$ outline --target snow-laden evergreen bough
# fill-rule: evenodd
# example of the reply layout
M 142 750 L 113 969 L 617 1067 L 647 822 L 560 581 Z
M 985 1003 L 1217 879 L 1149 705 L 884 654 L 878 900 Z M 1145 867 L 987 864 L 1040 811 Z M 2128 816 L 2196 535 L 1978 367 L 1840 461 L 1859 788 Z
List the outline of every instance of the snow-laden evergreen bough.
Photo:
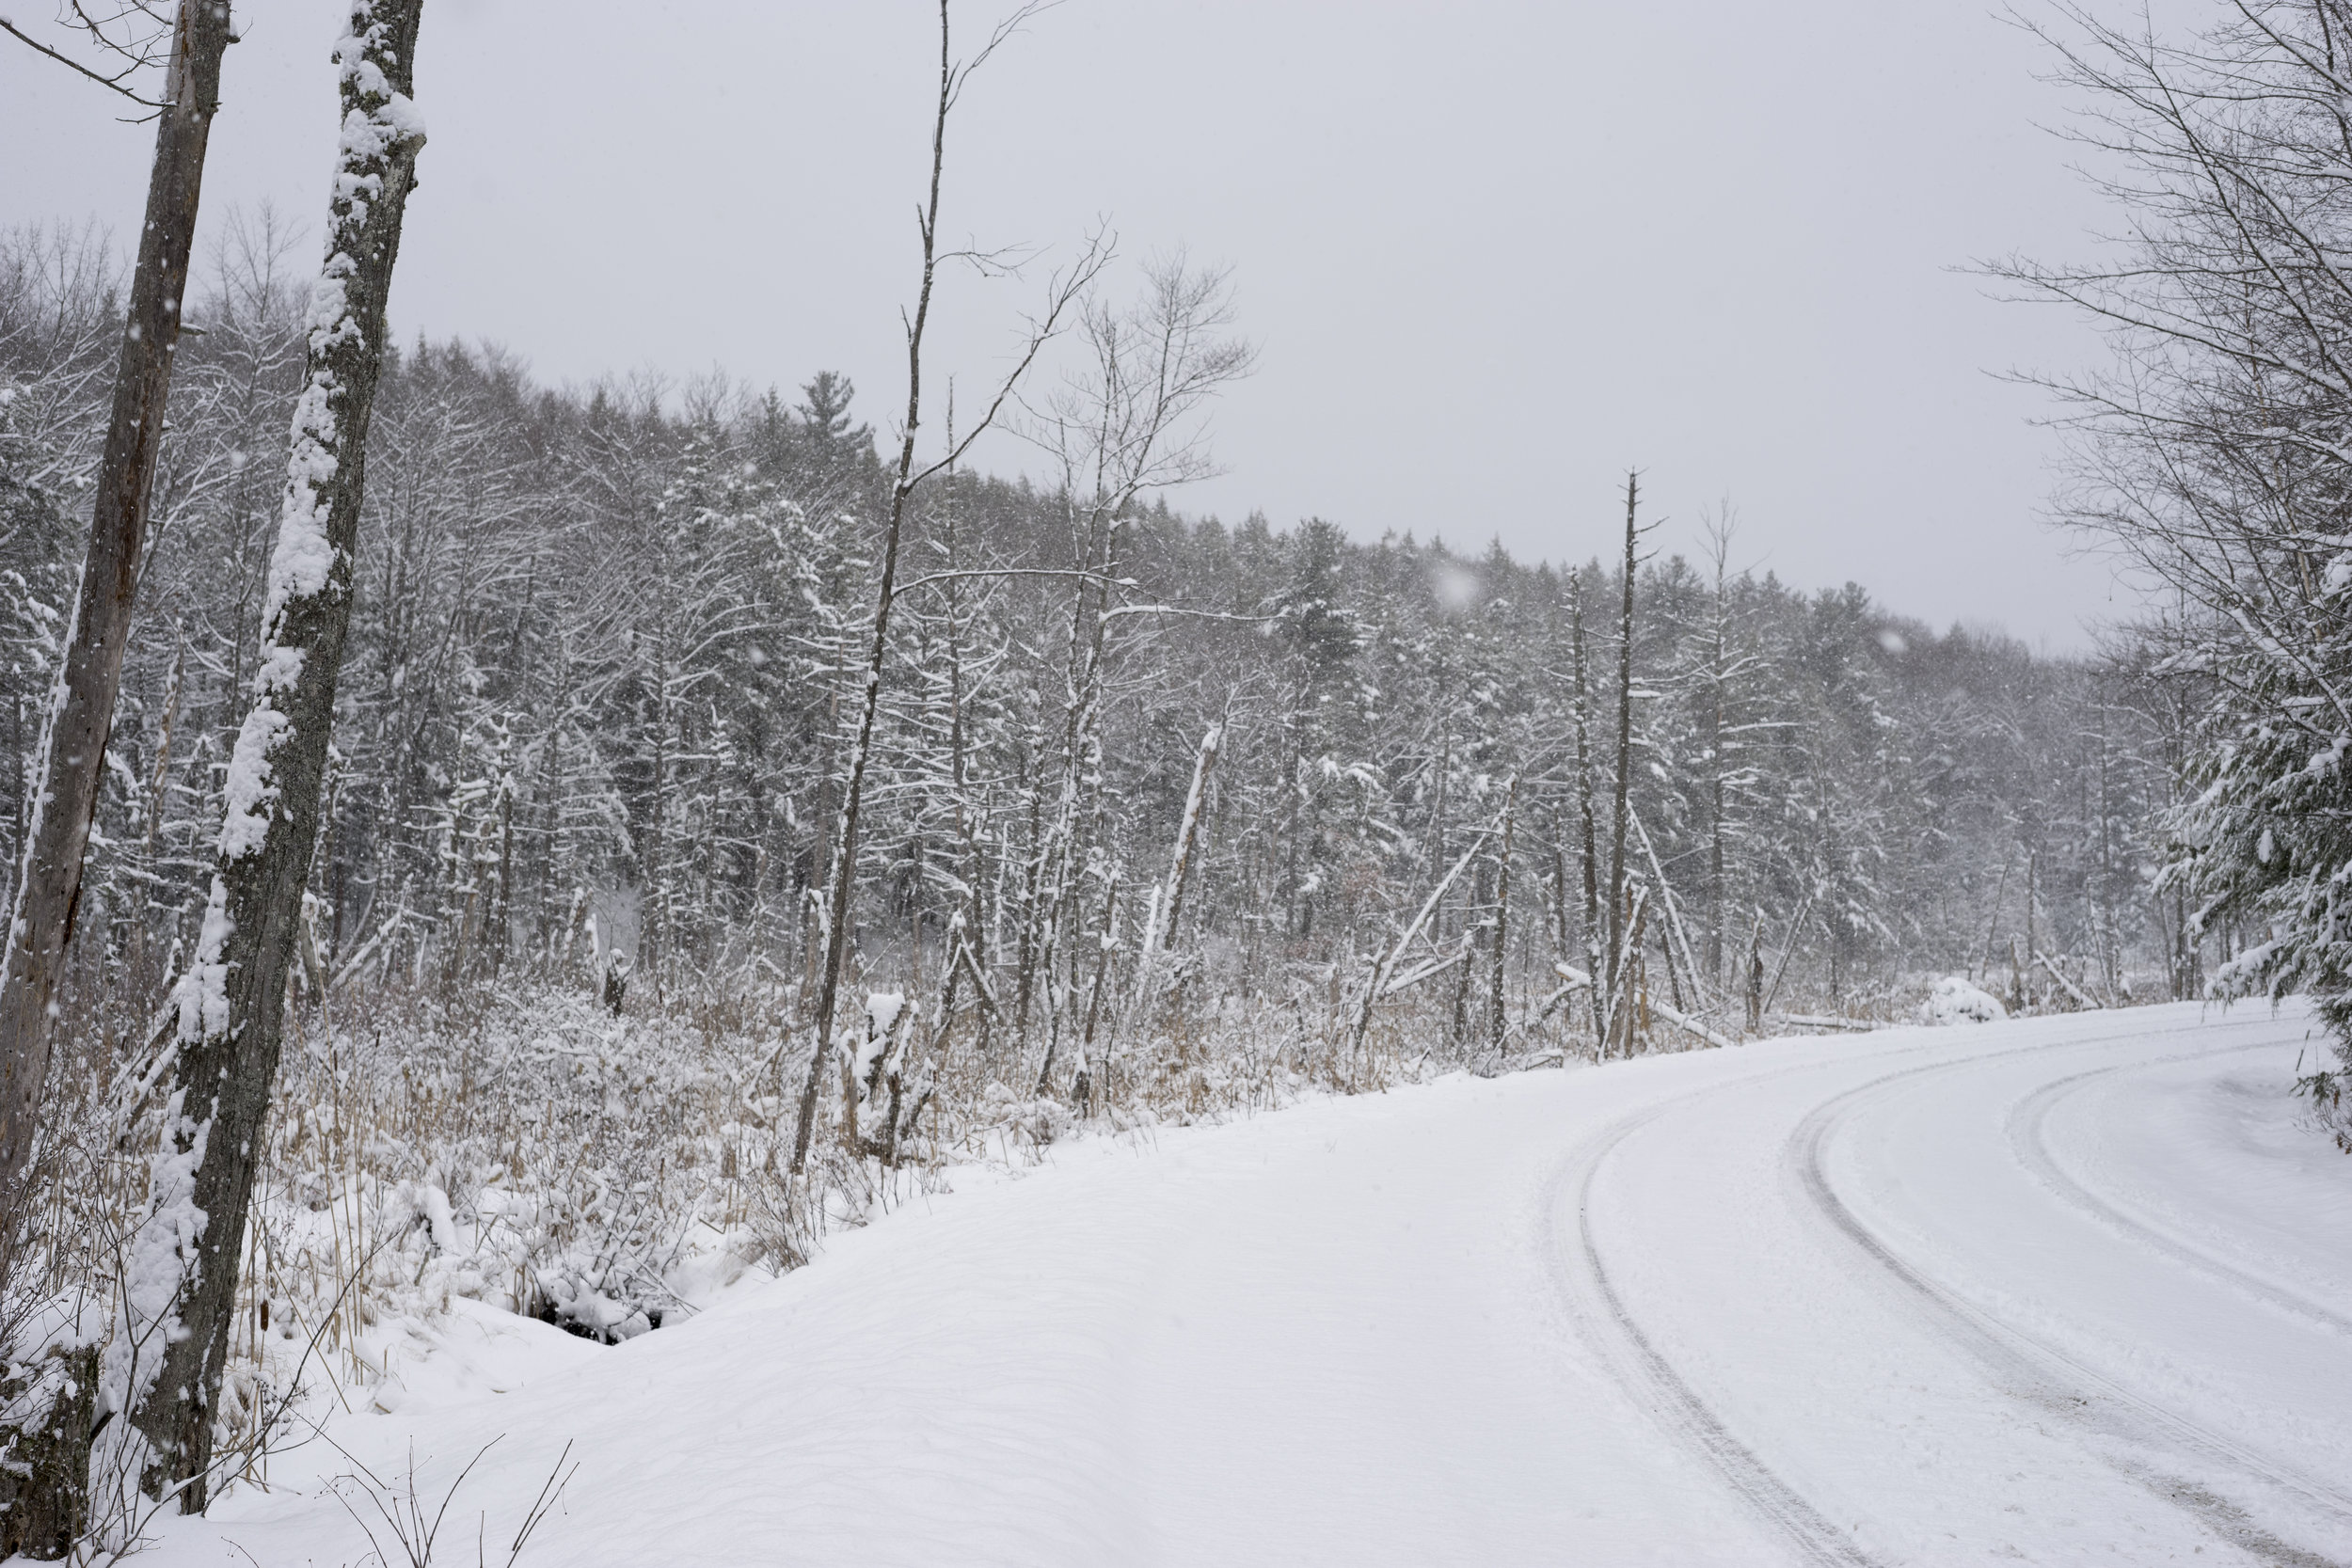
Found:
M 2177 43 L 2070 15 L 2080 36 L 2053 40 L 2097 115 L 2085 135 L 2113 155 L 2104 189 L 2131 214 L 2127 255 L 2112 265 L 2067 271 L 2011 261 L 1998 270 L 2039 294 L 2088 309 L 2112 335 L 2121 364 L 2106 375 L 2060 388 L 2080 410 L 2081 483 L 2067 499 L 2074 521 L 2120 544 L 2162 591 L 2168 611 L 2141 631 L 2151 671 L 2184 693 L 2198 752 L 2171 821 L 2171 859 L 2160 885 L 2193 899 L 2199 926 L 2226 933 L 2210 992 L 2221 1000 L 2312 993 L 2345 1052 L 2352 1053 L 2352 804 L 2344 767 L 2352 736 L 2352 152 L 2343 139 L 2344 51 L 2352 35 L 2352 2 L 2318 0 L 2304 6 L 2241 4 L 2203 35 Z
M 2244 686 L 2217 703 L 2211 717 L 2217 741 L 2201 772 L 2202 789 L 2174 818 L 2180 856 L 2169 875 L 2199 896 L 2203 920 L 2229 919 L 2265 934 L 2216 970 L 2212 994 L 2225 1000 L 2310 994 L 2337 1037 L 2340 1054 L 2352 1053 L 2352 785 L 2345 777 L 2346 752 L 2352 751 L 2352 717 L 2342 710 L 2348 638 L 2343 626 L 2344 583 L 2352 575 L 2352 550 L 2345 550 L 2328 567 L 2329 589 L 2314 628 L 2333 622 L 2332 632 L 2295 657 L 2274 647 L 2201 650 L 2202 658 L 2228 659 Z M 2325 1075 L 2308 1085 L 2332 1101 L 2337 1085 Z
M 421 0 L 356 0 L 334 53 L 342 111 L 325 261 L 309 304 L 305 380 L 294 411 L 287 484 L 271 563 L 251 706 L 230 756 L 215 864 L 195 954 L 173 995 L 178 1017 L 162 1146 L 154 1160 L 148 1211 L 125 1264 L 121 1315 L 104 1367 L 103 1400 L 112 1413 L 108 1471 L 155 1498 L 176 1490 L 185 1512 L 201 1509 L 254 1168 L 276 1071 L 287 974 L 316 833 L 337 678 L 349 618 L 366 436 L 384 345 L 384 308 L 423 127 L 409 97 Z

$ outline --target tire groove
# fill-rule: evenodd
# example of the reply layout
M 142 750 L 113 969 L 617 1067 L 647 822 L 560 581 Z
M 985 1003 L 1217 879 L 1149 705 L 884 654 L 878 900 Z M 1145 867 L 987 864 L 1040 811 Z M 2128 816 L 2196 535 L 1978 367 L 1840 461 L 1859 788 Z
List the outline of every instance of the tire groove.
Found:
M 1783 1156 L 1798 1184 L 1822 1218 L 1885 1275 L 1899 1284 L 1941 1319 L 1946 1337 L 1985 1366 L 2005 1393 L 2091 1435 L 2142 1449 L 2185 1449 L 2208 1463 L 2293 1494 L 2352 1525 L 2352 1497 L 2252 1453 L 2230 1439 L 2152 1404 L 2041 1338 L 1998 1319 L 1929 1278 L 1866 1225 L 1830 1184 L 1822 1161 L 1827 1141 L 1867 1099 L 1907 1080 L 2006 1057 L 2188 1031 L 2166 1030 L 2122 1033 L 1904 1069 L 1847 1090 L 1809 1111 L 1789 1138 Z M 2290 1544 L 2253 1521 L 2244 1510 L 2201 1485 L 2091 1445 L 2086 1447 L 2121 1474 L 2190 1514 L 2213 1533 L 2258 1560 L 2283 1568 L 2344 1568 L 2340 1562 Z M 2190 1060 L 2216 1053 L 2198 1052 L 2161 1060 Z
M 1602 1322 L 1616 1344 L 1597 1343 L 1616 1379 L 1645 1406 L 1668 1435 L 1703 1457 L 1742 1500 L 1808 1562 L 1842 1568 L 1885 1568 L 1882 1561 L 1864 1552 L 1733 1433 L 1640 1327 L 1614 1287 L 1592 1232 L 1589 1197 L 1594 1180 L 1609 1156 L 1625 1139 L 1682 1103 L 1751 1082 L 1742 1078 L 1738 1085 L 1719 1085 L 1619 1119 L 1555 1177 L 1546 1220 L 1556 1275 L 1565 1270 L 1555 1242 L 1561 1232 L 1559 1207 L 1566 1187 L 1573 1183 L 1578 1247 L 1588 1289 L 1601 1311 L 1574 1311 L 1578 1281 L 1560 1279 L 1579 1324 L 1596 1340 Z
M 2075 1074 L 2042 1086 L 2014 1108 L 2005 1128 L 2018 1159 L 2057 1196 L 2101 1223 L 2150 1249 L 2288 1314 L 2342 1336 L 2352 1338 L 2352 1319 L 2215 1256 L 2196 1244 L 2167 1233 L 2096 1194 L 2067 1172 L 2049 1148 L 2044 1132 L 2047 1117 L 2057 1106 L 2098 1079 L 2158 1065 L 2153 1063 L 2126 1063 Z M 2232 1050 L 2255 1050 L 2263 1047 L 2251 1045 Z

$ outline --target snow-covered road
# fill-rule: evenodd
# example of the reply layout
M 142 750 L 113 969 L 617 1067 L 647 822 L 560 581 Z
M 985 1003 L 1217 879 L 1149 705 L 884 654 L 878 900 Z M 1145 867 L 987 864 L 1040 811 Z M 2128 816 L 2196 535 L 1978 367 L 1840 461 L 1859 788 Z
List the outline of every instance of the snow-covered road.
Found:
M 473 1356 L 516 1389 L 342 1421 L 336 1439 L 388 1476 L 410 1441 L 433 1497 L 481 1444 L 503 1433 L 452 1507 L 470 1563 L 478 1509 L 497 1550 L 567 1440 L 582 1468 L 525 1564 L 886 1564 L 2352 1562 L 2352 1161 L 2296 1123 L 2287 1091 L 2299 1053 L 2319 1054 L 2301 1011 L 2205 1017 L 2191 1006 L 1755 1046 L 1328 1101 L 1137 1147 L 1076 1145 L 1035 1175 L 919 1204 L 833 1243 L 818 1263 L 616 1350 L 541 1340 L 479 1315 Z M 281 1485 L 171 1529 L 156 1563 L 357 1563 L 367 1546 L 352 1519 L 300 1475 L 349 1467 L 317 1445 L 278 1464 Z

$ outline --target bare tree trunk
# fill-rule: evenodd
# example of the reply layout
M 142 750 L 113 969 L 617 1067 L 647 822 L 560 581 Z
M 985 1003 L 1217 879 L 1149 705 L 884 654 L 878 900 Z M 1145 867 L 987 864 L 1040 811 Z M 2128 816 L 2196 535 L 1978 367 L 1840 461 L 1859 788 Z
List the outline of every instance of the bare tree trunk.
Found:
M 815 1044 L 798 1106 L 790 1171 L 797 1177 L 804 1167 L 824 1067 L 829 1056 L 855 876 L 858 818 L 879 707 L 906 505 L 918 485 L 933 474 L 952 467 L 970 444 L 993 424 L 996 415 L 1046 341 L 1058 330 L 1060 317 L 1077 293 L 1090 281 L 1104 261 L 1099 249 L 1091 250 L 1072 274 L 1057 281 L 1047 310 L 983 419 L 944 459 L 918 472 L 914 459 L 921 408 L 921 352 L 938 259 L 936 232 L 947 118 L 964 81 L 1031 11 L 1025 7 L 998 26 L 988 44 L 967 64 L 958 67 L 950 55 L 948 0 L 940 0 L 941 55 L 928 201 L 918 219 L 923 262 L 915 309 L 907 327 L 909 390 L 896 480 L 893 486 L 856 736 L 847 763 L 826 902 L 825 949 L 816 1006 Z
M 24 1426 L 5 1430 L 9 1463 L 0 1469 L 0 1557 L 50 1560 L 67 1559 L 88 1530 L 90 1443 L 96 1414 L 98 1347 L 87 1346 L 33 1363 L 12 1363 L 0 1382 L 0 1401 L 33 1416 Z
M 1503 814 L 1496 893 L 1496 911 L 1492 926 L 1492 962 L 1489 991 L 1489 1044 L 1499 1052 L 1503 1044 L 1507 1022 L 1505 980 L 1513 844 L 1518 780 L 1515 773 L 1509 782 Z
M 1188 790 L 1185 808 L 1171 867 L 1167 908 L 1157 934 L 1160 947 L 1173 946 L 1184 904 L 1208 783 L 1220 747 L 1225 725 L 1221 720 L 1209 727 L 1197 752 L 1195 774 Z
M 512 897 L 515 780 L 502 756 L 499 790 L 500 844 L 498 862 L 498 890 L 494 909 L 494 944 L 491 949 L 492 975 L 494 980 L 501 974 L 513 936 Z
M 1608 990 L 1613 999 L 1618 1000 L 1620 967 L 1630 948 L 1625 940 L 1625 922 L 1629 917 L 1626 857 L 1632 748 L 1631 721 L 1634 606 L 1637 541 L 1638 474 L 1629 472 L 1626 492 L 1626 516 L 1620 623 L 1616 752 L 1613 784 L 1612 843 L 1609 889 L 1610 913 Z
M 1022 901 L 1016 942 L 1016 992 L 1014 1024 L 1016 1049 L 1025 1052 L 1042 927 L 1039 908 L 1046 851 L 1043 835 L 1041 736 L 1037 726 L 1030 727 L 1028 754 L 1025 760 L 1023 782 L 1028 795 L 1028 831 L 1020 883 Z
M 2021 994 L 2029 1008 L 2035 1001 L 2033 976 L 2036 955 L 2037 855 L 2029 852 L 2026 869 L 2025 905 L 2025 955 L 2021 974 Z
M 1212 723 L 1200 742 L 1172 857 L 1164 906 L 1154 908 L 1147 924 L 1138 956 L 1136 978 L 1131 1012 L 1132 1022 L 1140 1025 L 1156 991 L 1156 954 L 1174 946 L 1209 783 L 1226 725 L 1222 720 Z
M 1568 875 L 1565 851 L 1560 837 L 1560 823 L 1555 814 L 1547 837 L 1551 868 L 1548 879 L 1551 909 L 1551 935 L 1556 958 L 1564 962 L 1573 951 L 1568 914 Z
M 967 964 L 977 975 L 981 961 L 977 944 L 982 941 L 984 861 L 977 822 L 971 801 L 960 580 L 951 578 L 945 587 L 948 668 L 950 779 L 954 800 L 954 817 L 963 887 L 958 909 L 950 920 L 938 1000 L 931 1023 L 930 1047 L 934 1057 L 954 1012 L 960 979 Z M 946 495 L 942 514 L 947 570 L 959 568 L 955 474 L 951 467 L 946 476 Z M 980 1017 L 979 1051 L 985 1058 L 992 1001 L 985 984 L 976 987 Z M 954 410 L 951 388 L 946 424 L 951 448 L 953 444 Z
M 1726 862 L 1724 816 L 1725 780 L 1720 761 L 1716 762 L 1710 778 L 1709 912 L 1706 965 L 1708 984 L 1722 985 L 1725 950 L 1726 909 L 1725 905 Z M 1716 732 L 1720 738 L 1721 727 L 1719 704 Z
M 1612 958 L 1612 968 L 1618 977 L 1620 992 L 1611 1013 L 1612 1031 L 1620 1055 L 1629 1057 L 1641 1032 L 1642 943 L 1646 926 L 1647 905 L 1645 891 L 1637 887 L 1629 890 L 1625 918 L 1623 942 Z
M 1107 876 L 1102 929 L 1099 936 L 1095 971 L 1085 1017 L 1079 1053 L 1079 1064 L 1073 1089 L 1073 1101 L 1081 1116 L 1089 1114 L 1096 1097 L 1104 1087 L 1093 1047 L 1104 990 L 1115 950 L 1115 927 L 1119 880 L 1116 871 Z M 1039 1093 L 1049 1093 L 1051 1062 L 1041 1076 Z
M 1580 843 L 1583 902 L 1582 927 L 1597 1049 L 1605 1051 L 1609 1034 L 1607 966 L 1598 879 L 1598 858 L 1590 737 L 1591 724 L 1590 681 L 1580 572 L 1572 568 L 1570 578 L 1577 804 L 1580 817 Z
M 232 37 L 227 7 L 184 0 L 176 17 L 166 88 L 109 426 L 98 471 L 89 544 L 56 684 L 31 769 L 30 810 L 0 990 L 0 1191 L 14 1186 L 24 1167 L 40 1124 L 40 1101 L 48 1066 L 54 994 L 74 923 L 85 853 L 100 788 L 132 615 L 176 346 L 211 121 L 218 104 L 220 60 Z
M 1727 721 L 1729 672 L 1727 661 L 1728 570 L 1731 521 L 1727 510 L 1713 532 L 1713 599 L 1710 649 L 1708 822 L 1709 841 L 1708 926 L 1706 960 L 1708 986 L 1723 986 L 1727 935 L 1726 877 Z
M 1692 951 L 1674 894 L 1653 844 L 1637 813 L 1631 814 L 1631 827 L 1651 870 L 1666 922 L 1661 940 L 1667 961 L 1671 995 L 1677 1009 L 1685 1005 L 1677 968 L 1689 978 L 1693 991 L 1690 1001 L 1693 1006 L 1706 1006 L 1706 994 L 1700 988 L 1696 959 Z
M 2010 861 L 2006 858 L 1998 880 L 1991 917 L 1988 923 L 1987 942 L 1984 954 L 1982 980 L 1986 984 L 1991 984 L 1991 971 L 1995 961 L 1995 947 L 2002 903 L 2005 899 L 2007 882 L 2010 868 Z
M 1487 834 L 1483 830 L 1448 872 L 1438 880 L 1413 919 L 1376 961 L 1369 977 L 1351 1039 L 1351 1065 L 1363 1047 L 1375 1004 L 1386 994 L 1396 964 L 1428 923 L 1454 882 L 1482 849 Z
M 1763 917 L 1760 907 L 1757 911 L 1746 964 L 1746 999 L 1747 1031 L 1751 1036 L 1761 1033 L 1764 1004 L 1765 973 L 1761 939 Z
M 921 222 L 923 265 L 916 308 L 908 330 L 909 394 L 871 627 L 869 657 L 862 689 L 858 730 L 848 761 L 834 839 L 834 850 L 826 900 L 825 946 L 816 1005 L 814 1051 L 798 1109 L 790 1171 L 797 1176 L 804 1165 L 824 1065 L 829 1057 L 855 877 L 856 835 L 865 776 L 877 717 L 906 506 L 912 488 L 921 402 L 921 350 L 936 264 L 935 236 L 947 112 L 952 102 L 955 75 L 949 56 L 946 0 L 941 0 L 941 68 L 928 205 Z
M 1449 784 L 1452 762 L 1451 708 L 1441 721 L 1441 744 L 1432 817 L 1430 875 L 1439 875 L 1446 863 L 1446 832 Z
M 352 0 L 347 35 L 336 46 L 342 114 L 326 259 L 312 297 L 305 385 L 296 405 L 287 489 L 272 562 L 253 700 L 229 766 L 227 812 L 197 956 L 177 989 L 178 1043 L 164 1140 L 126 1290 L 128 1317 L 108 1351 L 107 1395 L 146 1447 L 138 1455 L 141 1489 L 157 1497 L 180 1482 L 183 1512 L 200 1512 L 253 1177 L 277 1067 L 287 978 L 316 836 L 338 673 L 349 622 L 366 439 L 384 345 L 384 309 L 423 129 L 408 97 L 421 0 Z
M 161 832 L 174 733 L 179 716 L 185 668 L 184 626 L 175 640 L 174 659 L 162 715 L 155 764 L 151 774 L 141 863 L 150 878 L 153 878 Z M 147 979 L 146 968 L 150 883 L 143 879 L 135 891 L 131 938 L 132 945 L 130 968 L 133 985 L 144 987 Z

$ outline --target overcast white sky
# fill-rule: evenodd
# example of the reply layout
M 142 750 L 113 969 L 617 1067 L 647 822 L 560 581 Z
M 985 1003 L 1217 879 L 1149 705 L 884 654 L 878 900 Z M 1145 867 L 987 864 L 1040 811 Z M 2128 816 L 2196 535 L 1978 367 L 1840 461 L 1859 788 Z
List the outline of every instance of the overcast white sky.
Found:
M 1808 588 L 1859 580 L 1890 608 L 1936 622 L 1994 621 L 2039 643 L 2079 645 L 2083 621 L 2118 612 L 2107 572 L 2038 520 L 2054 439 L 2031 422 L 2047 405 L 1994 372 L 2090 363 L 2098 342 L 2057 312 L 1994 301 L 1965 264 L 2006 250 L 2074 255 L 2105 215 L 2044 130 L 2064 109 L 2031 39 L 1972 0 L 1405 3 L 1401 0 L 1066 0 L 977 76 L 952 132 L 945 230 L 990 245 L 1026 241 L 1065 258 L 1100 214 L 1132 257 L 1177 245 L 1234 269 L 1244 329 L 1263 346 L 1260 371 L 1217 413 L 1221 477 L 1175 498 L 1187 510 L 1331 517 L 1366 539 L 1391 530 L 1558 561 L 1607 549 L 1624 467 L 1641 465 L 1672 548 L 1690 546 L 1702 509 L 1731 497 L 1745 556 Z M 396 331 L 498 340 L 554 381 L 647 368 L 677 378 L 713 368 L 790 388 L 822 367 L 853 375 L 863 416 L 884 427 L 904 395 L 897 311 L 914 285 L 913 206 L 924 177 L 935 17 L 919 0 L 429 0 L 418 63 L 418 102 L 430 129 L 391 304 Z M 267 199 L 315 233 L 333 129 L 330 0 L 248 0 L 227 68 L 203 201 L 207 224 Z M 98 218 L 135 231 L 152 132 L 117 122 L 110 97 L 0 38 L 0 224 Z M 997 367 L 1042 277 L 951 288 L 930 372 L 977 386 Z M 958 0 L 961 36 L 977 43 L 1001 3 Z M 44 27 L 54 0 L 0 0 L 0 15 Z

